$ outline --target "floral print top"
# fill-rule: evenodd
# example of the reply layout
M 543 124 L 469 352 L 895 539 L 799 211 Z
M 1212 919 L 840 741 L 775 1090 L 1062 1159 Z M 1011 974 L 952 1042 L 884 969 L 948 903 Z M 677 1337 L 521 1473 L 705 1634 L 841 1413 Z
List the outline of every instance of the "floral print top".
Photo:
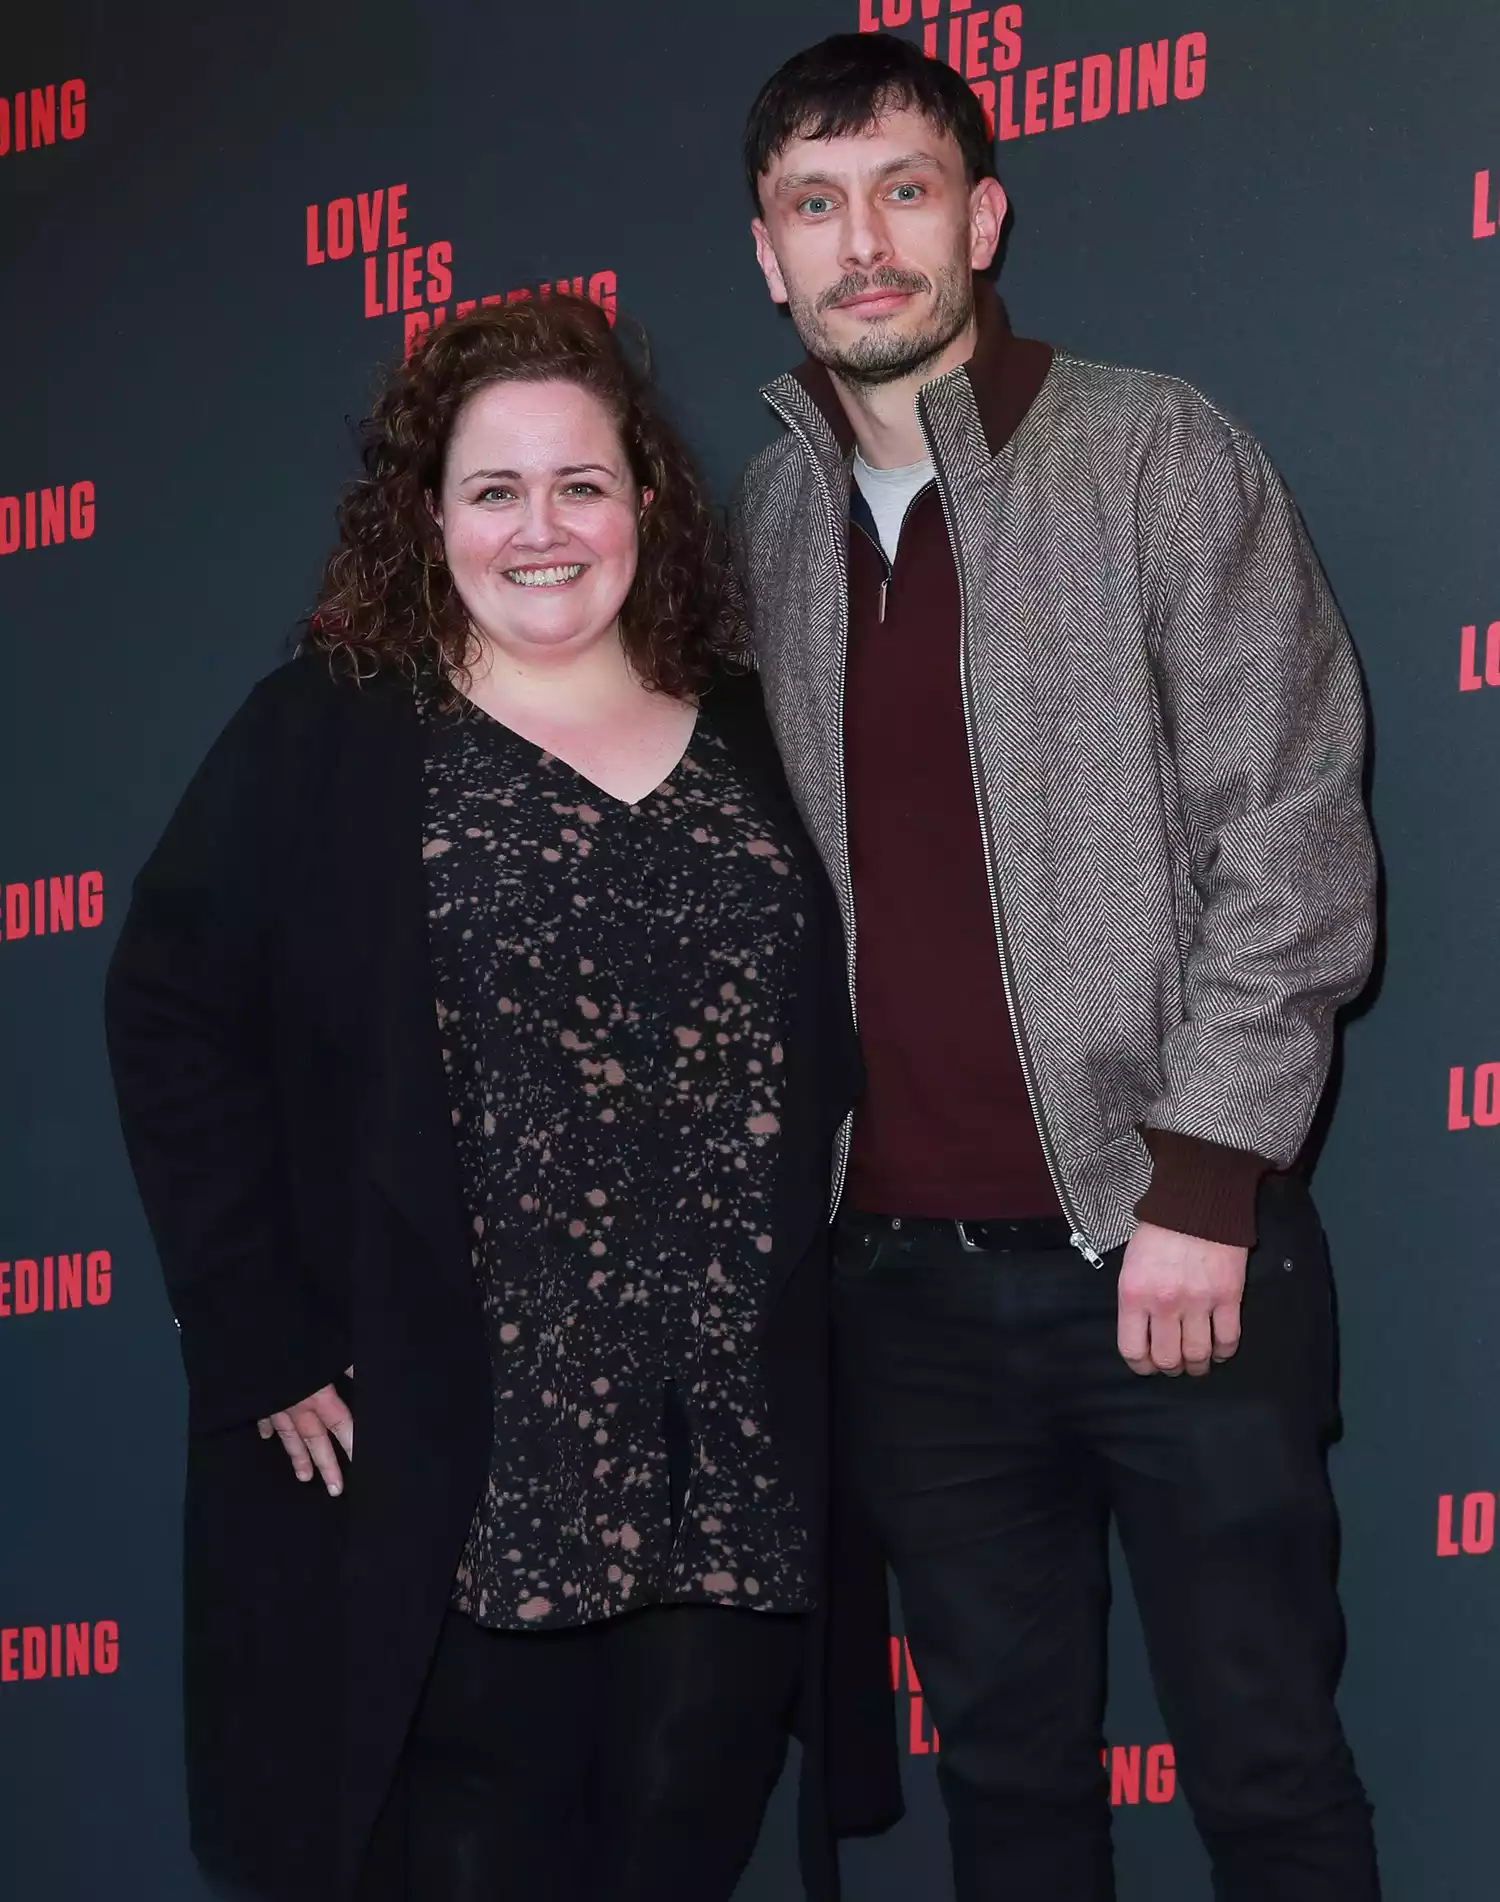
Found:
M 801 875 L 705 715 L 668 779 L 635 805 L 615 799 L 475 707 L 443 711 L 430 688 L 419 697 L 426 759 L 423 847 L 441 1045 L 492 1360 L 495 1433 L 490 1469 L 456 1577 L 453 1605 L 489 1627 L 536 1630 L 583 1624 L 656 1602 L 705 1601 L 783 1611 L 806 1608 L 805 1530 L 771 1442 L 757 1340 L 770 1289 L 785 1010 L 806 923 Z

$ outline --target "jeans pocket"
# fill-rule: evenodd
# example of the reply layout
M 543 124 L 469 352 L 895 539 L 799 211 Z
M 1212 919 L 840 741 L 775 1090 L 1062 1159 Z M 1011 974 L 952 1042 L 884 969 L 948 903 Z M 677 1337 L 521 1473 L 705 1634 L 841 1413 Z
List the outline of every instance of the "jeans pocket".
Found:
M 835 1280 L 860 1281 L 870 1275 L 879 1263 L 884 1252 L 887 1233 L 884 1227 L 847 1220 L 835 1232 L 833 1262 Z

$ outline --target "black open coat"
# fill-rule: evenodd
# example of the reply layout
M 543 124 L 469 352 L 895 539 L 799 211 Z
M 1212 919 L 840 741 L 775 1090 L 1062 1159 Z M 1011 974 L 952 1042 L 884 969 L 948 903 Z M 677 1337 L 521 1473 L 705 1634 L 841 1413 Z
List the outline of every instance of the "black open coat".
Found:
M 399 1764 L 491 1449 L 490 1373 L 439 1051 L 421 856 L 421 738 L 409 682 L 387 672 L 360 686 L 334 677 L 324 657 L 303 656 L 262 681 L 212 748 L 138 881 L 107 981 L 107 1034 L 124 1132 L 179 1324 L 189 1390 L 185 1611 L 187 1758 L 193 1846 L 208 1876 L 245 1895 L 341 1902 L 356 1893 L 400 1896 Z M 859 1086 L 836 909 L 790 803 L 753 677 L 723 677 L 704 696 L 702 714 L 754 778 L 797 852 L 819 911 L 820 982 L 796 1001 L 786 1040 L 788 1071 L 772 1284 L 763 1337 L 773 1428 L 821 1555 L 822 1609 L 809 1623 L 801 1826 L 804 1872 L 814 1897 L 837 1893 L 833 1836 L 881 1828 L 898 1814 L 882 1567 L 829 1479 L 825 1221 L 831 1136 Z M 342 1498 L 296 1481 L 280 1443 L 260 1441 L 254 1421 L 338 1379 L 352 1363 L 357 1454 Z

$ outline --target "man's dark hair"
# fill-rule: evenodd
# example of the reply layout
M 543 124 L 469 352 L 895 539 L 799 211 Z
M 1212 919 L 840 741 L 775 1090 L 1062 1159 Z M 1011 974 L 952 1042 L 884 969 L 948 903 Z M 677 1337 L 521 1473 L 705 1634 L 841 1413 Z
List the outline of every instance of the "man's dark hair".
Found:
M 759 183 L 778 155 L 796 138 L 820 140 L 865 132 L 886 112 L 913 110 L 956 139 L 963 157 L 969 185 L 996 175 L 993 142 L 981 104 L 964 80 L 949 65 L 925 55 L 914 43 L 883 33 L 845 33 L 831 36 L 791 57 L 764 85 L 750 111 L 744 136 L 744 163 L 750 194 L 759 210 Z

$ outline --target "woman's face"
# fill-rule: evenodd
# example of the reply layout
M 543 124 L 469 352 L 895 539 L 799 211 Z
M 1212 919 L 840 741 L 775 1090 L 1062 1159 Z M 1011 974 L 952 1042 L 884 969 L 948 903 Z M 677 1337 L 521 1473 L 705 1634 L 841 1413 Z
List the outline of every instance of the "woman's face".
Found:
M 637 565 L 639 511 L 650 496 L 637 490 L 617 428 L 598 398 L 574 383 L 506 381 L 488 385 L 466 403 L 453 432 L 435 512 L 455 586 L 477 631 L 501 650 L 521 659 L 584 649 L 613 635 Z

